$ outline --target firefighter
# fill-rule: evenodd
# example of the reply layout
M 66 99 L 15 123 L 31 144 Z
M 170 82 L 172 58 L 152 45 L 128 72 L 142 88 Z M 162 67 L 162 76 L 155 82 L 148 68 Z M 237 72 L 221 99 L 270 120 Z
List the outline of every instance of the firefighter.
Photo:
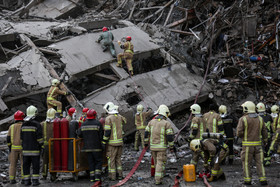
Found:
M 79 125 L 79 129 L 80 128 L 82 124 L 86 119 L 87 113 L 89 109 L 90 108 L 83 108 L 81 117 L 79 119 L 79 123 L 78 121 Z
M 31 185 L 30 170 L 31 165 L 32 165 L 33 171 L 32 176 L 32 180 L 33 186 L 36 186 L 40 184 L 39 181 L 40 159 L 40 152 L 42 148 L 43 142 L 42 132 L 42 128 L 40 124 L 36 119 L 37 112 L 37 108 L 32 105 L 27 108 L 26 112 L 27 116 L 24 119 L 24 121 L 21 128 L 21 135 L 23 158 L 23 165 L 24 183 L 27 187 L 27 185 Z
M 202 133 L 206 132 L 206 126 L 204 121 L 202 117 L 201 111 L 201 107 L 197 104 L 193 104 L 190 108 L 191 111 L 194 116 L 192 119 L 191 126 L 191 131 L 190 135 L 188 139 L 188 142 L 195 139 L 196 140 L 202 140 Z M 191 164 L 195 165 L 195 169 L 197 169 L 197 163 L 199 159 L 200 155 L 203 159 L 204 157 L 203 152 L 193 152 L 192 158 L 190 164 Z
M 7 144 L 9 148 L 9 160 L 10 164 L 9 169 L 9 177 L 11 185 L 16 183 L 16 172 L 17 164 L 18 160 L 20 160 L 21 166 L 21 177 L 23 177 L 22 164 L 23 164 L 22 159 L 22 149 L 20 137 L 21 128 L 25 114 L 22 111 L 18 110 L 18 111 L 14 113 L 14 117 L 15 123 L 10 126 L 8 131 L 7 138 Z
M 203 117 L 203 118 L 206 123 L 206 127 L 209 131 L 211 133 L 219 133 L 224 134 L 223 123 L 222 119 L 219 114 L 214 111 L 215 108 L 213 104 L 212 105 L 211 103 L 209 107 L 210 111 L 204 114 Z
M 277 128 L 277 124 L 279 116 L 279 106 L 275 105 L 274 104 L 271 108 L 271 116 L 273 121 L 272 126 L 273 133 L 275 132 Z
M 52 85 L 48 92 L 47 97 L 47 103 L 48 109 L 52 108 L 57 107 L 57 112 L 61 114 L 59 115 L 62 115 L 62 104 L 59 100 L 58 102 L 57 99 L 58 95 L 69 95 L 69 93 L 61 90 L 59 89 L 60 81 L 57 79 L 53 79 L 52 81 Z
M 131 76 L 133 75 L 133 71 L 132 62 L 134 51 L 134 47 L 132 43 L 131 42 L 131 37 L 129 36 L 126 37 L 126 42 L 123 44 L 121 44 L 121 41 L 118 41 L 118 43 L 120 46 L 120 48 L 124 49 L 124 51 L 123 53 L 119 53 L 117 56 L 118 64 L 117 62 L 117 67 L 122 67 L 122 59 L 125 59 L 127 66 L 129 72 Z
M 103 27 L 102 29 L 103 33 L 101 34 L 96 42 L 99 43 L 101 42 L 101 46 L 103 50 L 104 53 L 109 47 L 112 57 L 115 58 L 116 58 L 116 53 L 115 48 L 113 43 L 114 37 L 112 33 L 112 32 L 109 31 L 107 27 Z
M 265 166 L 269 166 L 271 163 L 271 158 L 269 154 L 268 153 L 270 145 L 271 145 L 273 133 L 272 126 L 272 119 L 271 115 L 267 114 L 266 111 L 265 106 L 262 102 L 258 103 L 256 107 L 257 109 L 258 115 L 262 117 L 263 119 L 263 121 L 267 130 L 268 137 L 267 138 L 267 143 L 265 147 L 264 148 L 264 164 Z
M 90 172 L 90 182 L 99 181 L 101 182 L 102 160 L 102 144 L 103 134 L 104 134 L 102 125 L 96 118 L 97 114 L 95 110 L 94 109 L 90 109 L 87 113 L 87 117 L 86 121 L 82 124 L 80 129 L 78 131 L 78 136 L 82 138 L 83 138 L 84 146 L 82 151 L 87 153 Z
M 276 132 L 275 133 L 272 139 L 272 142 L 269 149 L 268 153 L 267 153 L 269 156 L 273 154 L 272 153 L 277 149 L 277 146 L 279 150 L 280 145 L 279 147 L 280 139 L 280 124 L 278 123 Z
M 164 176 L 165 170 L 165 165 L 167 160 L 167 156 L 166 152 L 168 145 L 171 152 L 175 151 L 174 150 L 174 140 L 173 135 L 174 133 L 170 123 L 166 120 L 170 114 L 168 107 L 165 105 L 160 105 L 158 109 L 158 116 L 154 119 L 151 120 L 148 124 L 145 130 L 145 146 L 148 146 L 148 141 L 150 145 L 150 148 L 155 165 L 155 184 L 157 185 L 162 184 L 162 180 Z
M 153 112 L 151 108 L 147 108 L 149 109 L 145 112 L 143 112 L 144 106 L 140 104 L 138 105 L 137 106 L 137 113 L 135 115 L 135 123 L 136 127 L 135 140 L 135 145 L 134 147 L 136 151 L 139 151 L 139 136 L 141 139 L 141 143 L 143 149 L 144 147 L 144 136 L 146 125 L 146 118 L 152 114 Z
M 262 146 L 262 140 L 265 144 L 267 141 L 267 131 L 262 118 L 256 114 L 255 108 L 255 104 L 251 101 L 247 101 L 242 104 L 244 114 L 239 120 L 237 128 L 237 136 L 242 138 L 242 147 L 241 158 L 243 167 L 244 185 L 251 185 L 252 175 L 250 171 L 252 160 L 254 157 L 256 163 L 257 171 L 261 185 L 267 185 L 267 180 L 265 174 L 265 169 L 263 163 L 263 158 L 264 158 Z
M 76 109 L 72 107 L 73 108 L 68 109 L 68 116 L 67 114 L 66 119 L 70 122 L 72 119 L 74 113 L 76 113 Z
M 121 179 L 123 178 L 122 167 L 121 158 L 123 147 L 123 120 L 121 116 L 118 113 L 115 106 L 112 102 L 109 102 L 104 105 L 104 109 L 108 114 L 108 115 L 105 120 L 105 125 L 104 127 L 105 133 L 103 137 L 103 148 L 104 150 L 107 143 L 107 149 L 106 154 L 108 161 L 108 169 L 109 175 L 108 175 L 111 180 L 116 180 L 116 178 Z
M 223 127 L 226 137 L 226 144 L 228 145 L 229 149 L 229 155 L 228 157 L 229 165 L 232 165 L 233 163 L 234 153 L 233 149 L 234 135 L 233 128 L 236 128 L 237 124 L 235 119 L 230 115 L 229 115 L 227 111 L 227 107 L 225 105 L 221 105 L 219 108 L 219 112 L 220 116 L 222 119 L 223 123 Z
M 44 180 L 48 179 L 47 178 L 48 173 L 49 155 L 49 148 L 48 143 L 50 138 L 53 138 L 53 121 L 55 117 L 56 111 L 55 109 L 51 108 L 47 110 L 47 116 L 45 121 L 41 123 L 42 128 L 43 132 L 44 149 L 43 156 L 42 154 L 43 160 L 42 175 Z
M 221 162 L 225 159 L 229 152 L 229 148 L 228 147 L 224 142 L 217 139 L 215 139 L 211 137 L 211 138 L 202 140 L 196 139 L 192 140 L 190 144 L 190 148 L 195 152 L 203 152 L 204 156 L 204 163 L 206 163 L 204 166 L 207 172 L 211 170 L 211 177 L 207 180 L 210 182 L 220 179 L 224 180 L 225 179 L 225 175 L 223 171 L 220 167 Z M 218 133 L 209 133 L 212 134 L 220 134 Z M 222 135 L 220 133 L 221 137 L 222 139 Z

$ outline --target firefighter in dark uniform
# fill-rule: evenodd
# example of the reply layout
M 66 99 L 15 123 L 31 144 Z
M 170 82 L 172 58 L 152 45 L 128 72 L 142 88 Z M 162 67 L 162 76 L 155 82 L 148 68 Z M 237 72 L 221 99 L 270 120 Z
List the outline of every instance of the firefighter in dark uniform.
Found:
M 228 160 L 230 165 L 232 165 L 234 156 L 233 145 L 234 139 L 234 135 L 233 128 L 236 128 L 237 124 L 237 123 L 232 116 L 227 113 L 227 107 L 225 105 L 221 105 L 219 108 L 219 112 L 223 122 L 223 126 L 226 137 L 226 144 L 228 145 L 229 149 L 229 155 Z
M 101 46 L 103 50 L 104 53 L 109 47 L 112 57 L 116 58 L 114 57 L 116 57 L 116 53 L 115 48 L 113 43 L 114 37 L 114 35 L 109 31 L 107 27 L 103 27 L 102 29 L 103 33 L 101 34 L 96 42 L 99 43 L 101 42 Z
M 42 132 L 42 128 L 40 124 L 35 118 L 37 114 L 37 108 L 32 105 L 27 108 L 26 112 L 27 116 L 24 119 L 24 123 L 22 124 L 21 133 L 22 146 L 23 160 L 23 164 L 24 184 L 27 185 L 31 185 L 30 168 L 32 164 L 33 171 L 32 176 L 32 180 L 33 186 L 39 185 L 40 158 L 40 152 L 42 148 L 43 142 Z
M 118 64 L 117 62 L 117 67 L 122 67 L 122 58 L 124 58 L 127 64 L 127 67 L 129 72 L 132 77 L 133 73 L 133 70 L 132 63 L 134 51 L 134 47 L 132 43 L 131 42 L 131 37 L 129 36 L 126 37 L 126 41 L 123 45 L 119 40 L 118 43 L 120 46 L 120 48 L 124 49 L 124 51 L 123 53 L 119 53 L 117 56 Z
M 99 181 L 101 182 L 102 161 L 102 142 L 101 144 L 103 137 L 103 128 L 101 124 L 96 118 L 97 114 L 95 110 L 91 109 L 87 111 L 87 117 L 86 121 L 82 124 L 80 129 L 78 131 L 78 136 L 82 138 L 83 138 L 84 146 L 82 151 L 87 152 L 90 171 L 90 182 Z

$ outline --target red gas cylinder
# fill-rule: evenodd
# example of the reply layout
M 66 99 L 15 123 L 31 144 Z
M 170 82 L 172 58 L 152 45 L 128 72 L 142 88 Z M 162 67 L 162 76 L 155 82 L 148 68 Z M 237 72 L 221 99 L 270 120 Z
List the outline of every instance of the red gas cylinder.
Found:
M 62 167 L 61 169 L 65 171 L 68 170 L 68 142 L 70 141 L 66 140 L 62 140 L 61 143 L 61 163 Z M 61 134 L 61 138 L 69 138 L 69 122 L 66 118 L 62 118 L 60 122 L 60 128 Z
M 61 170 L 61 141 L 57 140 L 55 140 L 53 144 L 53 154 L 52 152 L 53 158 L 53 169 L 56 170 Z M 55 118 L 53 122 L 53 138 L 60 138 L 61 135 L 60 130 L 60 118 Z

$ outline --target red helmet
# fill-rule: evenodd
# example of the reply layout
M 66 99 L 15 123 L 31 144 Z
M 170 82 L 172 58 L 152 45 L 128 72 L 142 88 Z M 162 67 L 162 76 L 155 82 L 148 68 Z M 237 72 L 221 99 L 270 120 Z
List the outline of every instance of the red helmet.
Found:
M 103 32 L 108 31 L 108 28 L 107 27 L 103 27 L 102 30 Z
M 82 112 L 84 113 L 88 113 L 86 112 L 90 109 L 88 108 L 83 108 Z
M 71 116 L 72 118 L 73 113 L 77 112 L 76 111 L 76 109 L 74 108 L 70 108 L 68 111 L 69 116 Z
M 127 41 L 131 41 L 131 37 L 129 36 L 127 36 L 126 39 Z
M 15 111 L 14 118 L 16 121 L 22 121 L 23 120 L 25 115 L 22 111 L 18 110 L 16 113 Z
M 90 109 L 87 113 L 87 119 L 96 119 L 97 112 L 93 109 Z

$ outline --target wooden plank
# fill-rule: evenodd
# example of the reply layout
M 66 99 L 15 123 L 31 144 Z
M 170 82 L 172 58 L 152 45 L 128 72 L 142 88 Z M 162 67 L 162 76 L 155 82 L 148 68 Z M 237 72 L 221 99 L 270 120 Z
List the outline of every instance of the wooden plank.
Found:
M 124 79 L 125 79 L 129 77 L 129 75 L 123 68 L 117 67 L 116 66 L 117 62 L 113 63 L 110 63 L 110 65 L 111 69 L 115 72 L 114 73 L 118 74 L 116 75 L 121 79 L 119 80 Z
M 108 75 L 100 73 L 95 73 L 94 75 L 98 76 L 99 77 L 105 78 L 113 81 L 119 81 L 119 79 L 112 75 Z

